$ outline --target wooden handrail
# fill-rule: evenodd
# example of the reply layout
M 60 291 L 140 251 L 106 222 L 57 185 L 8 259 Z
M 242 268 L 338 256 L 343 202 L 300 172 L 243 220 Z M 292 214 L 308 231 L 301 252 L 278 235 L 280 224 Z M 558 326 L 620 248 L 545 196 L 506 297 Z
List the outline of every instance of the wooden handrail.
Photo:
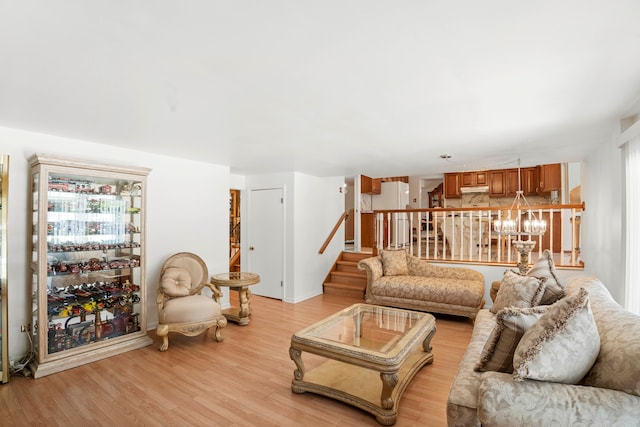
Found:
M 240 258 L 240 249 L 239 249 L 230 257 L 229 262 L 229 268 L 231 269 L 237 262 Z
M 337 222 L 329 235 L 322 246 L 319 251 L 320 254 L 323 254 L 329 244 L 335 235 L 341 224 L 346 218 L 348 216 L 347 212 L 343 212 L 341 216 Z

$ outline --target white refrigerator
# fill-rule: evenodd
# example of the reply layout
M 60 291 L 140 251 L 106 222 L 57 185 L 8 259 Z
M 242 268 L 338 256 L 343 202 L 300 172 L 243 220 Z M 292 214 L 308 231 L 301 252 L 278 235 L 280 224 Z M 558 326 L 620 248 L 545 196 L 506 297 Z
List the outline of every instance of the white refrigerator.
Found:
M 383 210 L 406 209 L 409 202 L 409 184 L 402 182 L 381 182 L 381 194 L 372 196 L 372 210 Z M 392 214 L 391 231 L 385 230 L 384 242 L 387 242 L 390 247 L 405 247 L 409 245 L 410 237 L 410 224 L 406 213 L 397 213 Z

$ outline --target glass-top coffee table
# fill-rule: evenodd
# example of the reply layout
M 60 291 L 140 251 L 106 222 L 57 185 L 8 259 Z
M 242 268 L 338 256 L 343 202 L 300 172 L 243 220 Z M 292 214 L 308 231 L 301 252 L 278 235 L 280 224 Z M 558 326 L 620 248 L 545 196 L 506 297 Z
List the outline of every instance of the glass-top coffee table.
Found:
M 433 362 L 430 342 L 436 330 L 434 317 L 428 313 L 364 304 L 355 304 L 294 334 L 291 339 L 290 356 L 296 365 L 291 387 L 294 393 L 312 392 L 342 401 L 374 414 L 381 425 L 393 425 L 396 421 L 399 401 L 404 390 L 416 373 L 425 365 Z M 321 356 L 327 360 L 317 367 L 306 372 L 302 358 L 302 351 Z

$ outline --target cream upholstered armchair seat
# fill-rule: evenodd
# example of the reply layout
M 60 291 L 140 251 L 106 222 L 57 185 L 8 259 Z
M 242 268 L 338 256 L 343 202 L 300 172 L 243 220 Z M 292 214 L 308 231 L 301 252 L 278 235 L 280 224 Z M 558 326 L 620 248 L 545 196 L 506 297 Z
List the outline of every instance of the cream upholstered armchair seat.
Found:
M 157 300 L 158 314 L 158 325 L 155 333 L 164 339 L 159 349 L 165 352 L 168 348 L 168 332 L 176 332 L 189 336 L 196 336 L 214 327 L 216 340 L 222 342 L 221 328 L 225 327 L 227 322 L 216 299 L 221 298 L 220 291 L 208 282 L 208 271 L 206 265 L 202 259 L 193 253 L 183 252 L 174 255 L 165 261 L 161 274 Z M 206 287 L 212 291 L 211 297 L 202 295 L 202 290 Z

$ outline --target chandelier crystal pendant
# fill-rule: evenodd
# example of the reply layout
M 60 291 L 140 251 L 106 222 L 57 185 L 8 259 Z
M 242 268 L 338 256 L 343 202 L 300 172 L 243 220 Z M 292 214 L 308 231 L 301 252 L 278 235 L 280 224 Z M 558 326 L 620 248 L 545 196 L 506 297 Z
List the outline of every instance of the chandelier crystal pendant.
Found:
M 514 200 L 509 211 L 506 219 L 497 219 L 493 221 L 493 229 L 496 234 L 504 236 L 515 236 L 519 238 L 513 242 L 514 246 L 520 255 L 519 261 L 517 265 L 521 274 L 526 274 L 529 263 L 529 254 L 535 246 L 535 241 L 531 240 L 531 236 L 538 236 L 546 233 L 547 226 L 546 221 L 542 219 L 538 219 L 525 197 L 520 185 L 520 159 L 518 159 L 518 189 Z M 522 220 L 522 213 L 527 214 L 527 220 Z M 512 212 L 516 212 L 516 218 L 511 218 Z M 523 236 L 528 237 L 527 241 L 522 239 Z

